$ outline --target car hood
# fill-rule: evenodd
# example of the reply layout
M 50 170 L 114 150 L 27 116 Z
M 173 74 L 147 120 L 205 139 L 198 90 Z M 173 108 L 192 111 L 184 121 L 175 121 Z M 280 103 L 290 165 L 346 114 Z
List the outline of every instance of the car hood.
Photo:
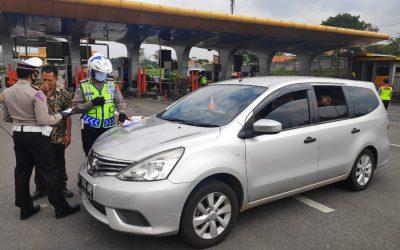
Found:
M 93 145 L 92 150 L 97 153 L 104 156 L 116 159 L 135 161 L 159 152 L 178 147 L 187 147 L 193 145 L 203 145 L 216 139 L 220 133 L 220 127 L 197 127 L 163 120 L 153 116 L 144 120 L 142 125 L 126 127 L 117 126 L 109 130 L 100 136 Z

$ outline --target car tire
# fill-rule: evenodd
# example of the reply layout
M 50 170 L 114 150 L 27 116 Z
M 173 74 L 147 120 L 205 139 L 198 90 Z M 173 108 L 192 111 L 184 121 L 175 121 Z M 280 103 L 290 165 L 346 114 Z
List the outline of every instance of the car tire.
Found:
M 214 180 L 208 180 L 195 189 L 189 197 L 186 203 L 182 214 L 179 234 L 188 244 L 196 248 L 206 248 L 218 244 L 228 235 L 236 221 L 238 213 L 238 200 L 232 188 L 222 181 Z
M 368 149 L 364 149 L 359 155 L 353 165 L 352 170 L 347 180 L 347 184 L 349 188 L 355 191 L 360 191 L 366 189 L 371 183 L 374 172 L 376 165 L 376 160 L 372 152 Z

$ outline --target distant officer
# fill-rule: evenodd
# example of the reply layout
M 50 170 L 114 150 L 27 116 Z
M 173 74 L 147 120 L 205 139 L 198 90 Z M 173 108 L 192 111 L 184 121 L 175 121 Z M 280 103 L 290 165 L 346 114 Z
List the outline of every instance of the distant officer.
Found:
M 41 210 L 39 205 L 34 206 L 30 193 L 29 186 L 30 179 L 34 165 L 39 171 L 39 173 L 45 182 L 47 187 L 47 195 L 50 203 L 54 206 L 56 218 L 62 218 L 77 212 L 81 209 L 79 204 L 70 206 L 62 194 L 61 188 L 58 184 L 57 172 L 56 168 L 54 155 L 49 136 L 52 129 L 50 125 L 54 125 L 62 119 L 66 119 L 69 115 L 63 112 L 53 115 L 49 115 L 46 96 L 42 91 L 37 91 L 30 85 L 36 81 L 42 61 L 38 58 L 31 58 L 25 61 L 17 61 L 17 75 L 18 79 L 17 83 L 4 92 L 4 96 L 2 113 L 2 117 L 4 121 L 13 123 L 13 137 L 16 160 L 15 175 L 15 205 L 20 208 L 20 220 L 26 220 Z
M 118 123 L 122 123 L 128 118 L 126 115 L 126 106 L 119 88 L 114 81 L 107 80 L 107 74 L 112 73 L 112 65 L 109 59 L 99 53 L 95 53 L 88 61 L 89 78 L 81 81 L 76 91 L 73 102 L 74 109 L 74 113 L 82 113 L 82 123 L 83 127 L 81 131 L 83 147 L 86 156 L 87 156 L 94 142 L 102 133 L 115 126 L 116 122 L 114 116 L 116 110 L 119 112 Z
M 200 82 L 202 87 L 206 86 L 208 80 L 204 73 L 202 73 L 200 77 Z
M 379 88 L 379 92 L 380 96 L 381 99 L 384 104 L 386 110 L 387 110 L 392 96 L 393 89 L 391 85 L 390 86 L 389 81 L 386 77 L 386 79 L 384 79 L 384 84 Z

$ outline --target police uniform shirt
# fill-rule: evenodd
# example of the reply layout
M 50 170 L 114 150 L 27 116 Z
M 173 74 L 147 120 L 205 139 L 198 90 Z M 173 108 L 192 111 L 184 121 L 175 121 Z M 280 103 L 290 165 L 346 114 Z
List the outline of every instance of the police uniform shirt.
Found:
M 13 122 L 13 125 L 29 125 L 34 126 L 53 125 L 60 121 L 62 118 L 61 114 L 49 115 L 47 102 L 45 94 L 41 91 L 35 90 L 28 81 L 19 79 L 16 84 L 9 88 L 4 93 L 4 98 L 2 112 L 2 117 L 5 122 Z

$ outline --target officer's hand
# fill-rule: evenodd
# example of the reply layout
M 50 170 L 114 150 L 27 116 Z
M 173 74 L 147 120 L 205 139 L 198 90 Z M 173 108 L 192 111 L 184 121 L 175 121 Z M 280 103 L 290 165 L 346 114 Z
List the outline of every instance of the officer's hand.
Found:
M 129 119 L 126 115 L 125 113 L 120 113 L 118 119 L 118 124 L 123 124 L 125 120 Z
M 62 119 L 64 120 L 68 118 L 70 115 L 70 113 L 68 112 L 63 111 L 59 113 L 62 115 Z
M 92 102 L 93 106 L 103 106 L 105 102 L 105 101 L 104 97 L 97 97 L 93 99 Z

